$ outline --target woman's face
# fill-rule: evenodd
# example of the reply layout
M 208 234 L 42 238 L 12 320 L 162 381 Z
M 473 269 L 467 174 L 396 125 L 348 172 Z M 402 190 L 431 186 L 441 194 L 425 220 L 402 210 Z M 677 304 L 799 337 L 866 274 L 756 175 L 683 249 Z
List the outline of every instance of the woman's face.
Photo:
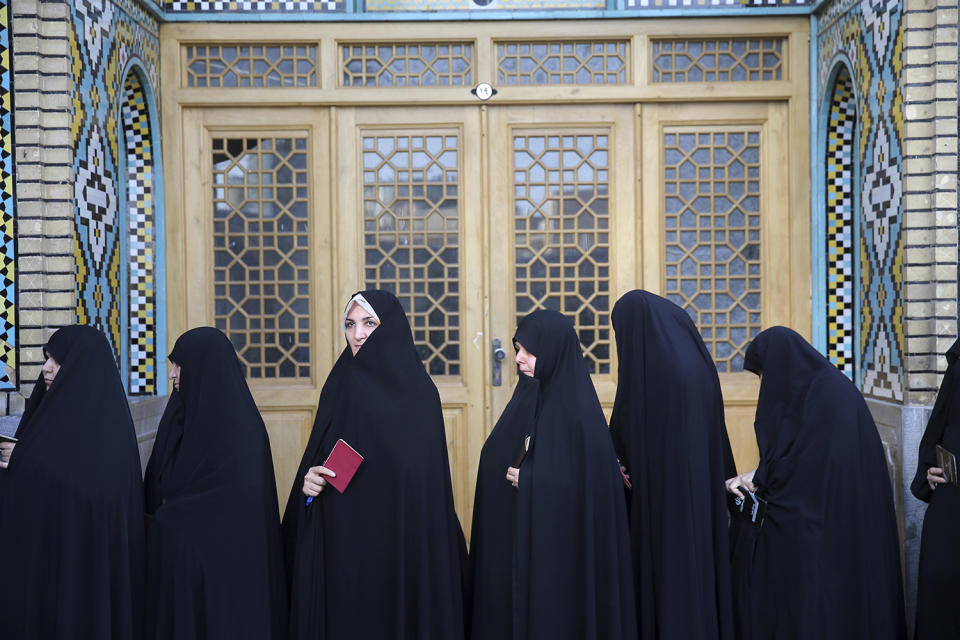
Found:
M 49 389 L 54 379 L 62 366 L 51 356 L 45 352 L 47 359 L 41 369 L 43 375 L 46 388 Z
M 175 363 L 171 359 L 170 364 L 170 368 L 168 377 L 172 381 L 175 390 L 179 391 L 180 381 L 181 367 Z
M 515 342 L 517 353 L 515 357 L 515 361 L 520 371 L 527 376 L 533 377 L 534 375 L 536 361 L 536 357 L 525 349 L 519 342 Z
M 354 302 L 347 314 L 344 324 L 344 331 L 349 345 L 352 351 L 355 356 L 366 340 L 379 325 L 377 319 L 371 315 L 362 307 L 358 303 Z

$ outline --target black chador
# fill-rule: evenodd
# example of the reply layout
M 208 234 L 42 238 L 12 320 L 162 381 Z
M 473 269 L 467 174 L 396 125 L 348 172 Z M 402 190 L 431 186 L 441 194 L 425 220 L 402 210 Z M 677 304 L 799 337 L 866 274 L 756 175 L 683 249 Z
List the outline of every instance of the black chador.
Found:
M 734 543 L 734 581 L 739 639 L 898 640 L 906 637 L 897 526 L 890 480 L 882 444 L 864 399 L 853 383 L 797 333 L 781 326 L 762 331 L 746 350 L 744 368 L 761 376 L 755 427 L 761 460 L 752 481 L 759 487 L 759 496 L 769 502 L 760 527 L 747 524 L 739 531 Z
M 146 475 L 146 509 L 153 516 L 147 533 L 148 549 L 147 622 L 143 638 L 163 640 L 227 639 L 280 640 L 286 637 L 287 602 L 276 488 L 268 436 L 231 342 L 217 329 L 205 327 L 188 331 L 179 338 L 168 358 L 181 368 L 178 391 L 172 393 L 162 418 Z
M 475 496 L 470 547 L 470 599 L 472 640 L 510 640 L 513 632 L 513 601 L 512 578 L 514 539 L 516 520 L 517 490 L 505 479 L 508 467 L 515 466 L 525 447 L 526 437 L 532 433 L 538 394 L 538 382 L 532 377 L 520 374 L 513 395 L 486 441 L 481 451 Z
M 463 537 L 454 507 L 443 418 L 439 395 L 416 350 L 409 324 L 398 299 L 386 291 L 364 291 L 349 302 L 359 301 L 380 323 L 354 355 L 349 344 L 339 357 L 322 388 L 312 432 L 285 511 L 283 524 L 291 583 L 291 638 L 307 640 L 376 639 L 456 640 L 464 636 L 462 565 Z M 329 485 L 307 506 L 302 481 L 309 468 L 323 464 L 339 438 L 365 458 L 342 494 Z
M 935 490 L 931 489 L 927 479 L 927 469 L 940 466 L 935 448 L 939 445 L 955 458 L 960 457 L 960 367 L 957 363 L 960 356 L 960 339 L 950 347 L 946 355 L 948 365 L 931 415 L 920 445 L 918 467 L 911 489 L 916 498 L 929 503 L 924 519 L 921 541 L 917 595 L 917 611 L 915 640 L 950 638 L 960 638 L 960 609 L 956 600 L 960 581 L 960 490 L 955 483 L 937 484 Z
M 18 439 L 7 470 L 0 470 L 0 546 L 3 550 L 0 583 L 0 637 L 13 639 L 130 640 L 139 638 L 143 599 L 143 508 L 140 462 L 134 427 L 112 350 L 101 332 L 87 326 L 69 326 L 55 332 L 44 349 L 61 366 L 48 390 L 41 373 L 17 432 Z
M 617 392 L 611 420 L 611 430 L 619 458 L 631 476 L 632 486 L 628 499 L 640 639 L 733 639 L 733 615 L 729 561 L 728 518 L 724 480 L 737 474 L 725 426 L 722 395 L 716 365 L 687 313 L 671 302 L 645 291 L 632 291 L 621 298 L 613 308 L 612 319 L 616 333 L 619 373 Z
M 609 431 L 572 323 L 560 313 L 544 310 L 531 313 L 519 323 L 513 342 L 537 357 L 533 373 L 537 383 L 536 413 L 530 432 L 530 447 L 520 469 L 517 501 L 513 571 L 513 640 L 635 640 L 636 629 L 629 535 L 622 481 Z

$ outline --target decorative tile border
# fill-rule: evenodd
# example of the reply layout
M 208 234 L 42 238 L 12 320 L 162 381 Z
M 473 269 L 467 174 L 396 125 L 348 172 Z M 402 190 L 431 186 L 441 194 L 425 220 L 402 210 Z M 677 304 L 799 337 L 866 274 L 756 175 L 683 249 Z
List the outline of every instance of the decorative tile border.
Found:
M 895 0 L 879 2 L 843 3 L 845 12 L 828 8 L 829 19 L 818 34 L 819 93 L 823 95 L 832 61 L 841 53 L 854 62 L 852 81 L 857 90 L 860 133 L 855 147 L 861 182 L 853 187 L 860 192 L 860 208 L 856 216 L 861 238 L 857 250 L 860 273 L 859 305 L 861 318 L 859 352 L 861 368 L 856 377 L 865 395 L 897 402 L 903 401 L 904 378 L 903 359 L 904 350 L 902 202 L 902 150 L 903 128 L 901 97 L 899 90 L 902 67 L 900 60 L 903 34 L 900 3 Z
M 127 225 L 128 240 L 128 306 L 127 310 L 128 356 L 128 392 L 132 395 L 151 395 L 157 392 L 156 341 L 156 266 L 154 168 L 155 157 L 149 111 L 144 90 L 137 76 L 131 73 L 127 77 L 124 88 L 125 98 L 122 108 L 126 161 Z
M 9 23 L 10 17 L 6 0 L 0 0 L 0 390 L 16 389 L 17 373 L 16 259 L 14 193 L 15 189 L 14 170 L 13 109 L 13 97 L 11 60 L 12 56 Z
M 138 144 L 135 139 L 143 137 L 141 116 L 132 116 L 131 129 L 125 129 L 124 117 L 130 103 L 124 75 L 132 59 L 138 61 L 146 83 L 158 88 L 159 54 L 159 23 L 143 10 L 128 14 L 121 5 L 95 0 L 76 0 L 71 7 L 71 44 L 74 97 L 73 125 L 75 225 L 74 250 L 77 265 L 76 284 L 77 289 L 76 312 L 78 323 L 95 326 L 107 336 L 121 370 L 125 370 L 132 359 L 137 361 L 130 371 L 131 393 L 143 393 L 150 377 L 146 370 L 155 367 L 154 356 L 143 352 L 155 339 L 143 321 L 150 303 L 144 287 L 152 287 L 153 275 L 140 272 L 140 258 L 122 255 L 131 225 L 144 225 L 129 235 L 131 251 L 144 251 L 140 244 L 154 232 L 146 210 L 153 200 L 147 189 L 130 189 L 129 210 L 127 198 L 129 177 L 120 175 L 122 153 L 130 163 L 129 170 L 146 179 L 147 166 L 120 144 Z M 136 295 L 136 307 L 127 310 L 126 297 Z M 141 154 L 146 153 L 152 141 L 139 142 Z M 129 336 L 135 336 L 133 343 L 126 343 Z M 122 328 L 128 322 L 129 334 Z M 129 280 L 124 276 L 130 266 Z
M 850 377 L 854 377 L 855 355 L 855 305 L 854 290 L 855 278 L 854 217 L 854 136 L 857 113 L 851 78 L 845 67 L 837 74 L 828 115 L 825 175 L 826 209 L 826 301 L 827 357 Z

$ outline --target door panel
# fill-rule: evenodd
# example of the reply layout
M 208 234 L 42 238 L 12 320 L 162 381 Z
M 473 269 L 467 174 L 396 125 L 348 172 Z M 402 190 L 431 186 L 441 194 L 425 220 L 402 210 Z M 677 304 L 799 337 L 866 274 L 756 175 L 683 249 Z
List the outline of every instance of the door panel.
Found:
M 565 313 L 574 321 L 602 404 L 608 415 L 614 401 L 617 370 L 615 343 L 609 314 L 619 294 L 635 288 L 642 247 L 635 243 L 637 225 L 633 107 L 605 105 L 566 107 L 506 107 L 490 110 L 491 225 L 491 277 L 490 314 L 494 335 L 501 337 L 508 351 L 517 320 L 536 308 L 551 308 Z M 506 405 L 517 374 L 514 366 L 505 367 L 504 386 L 492 389 L 495 416 Z
M 339 216 L 336 237 L 337 246 L 339 299 L 346 300 L 357 288 L 378 287 L 394 291 L 407 311 L 417 348 L 440 393 L 446 426 L 455 502 L 467 536 L 472 509 L 476 470 L 484 437 L 484 380 L 488 353 L 483 311 L 485 283 L 483 275 L 482 206 L 480 113 L 474 108 L 371 109 L 338 109 L 336 117 L 336 166 L 340 167 L 337 197 Z
M 726 407 L 727 427 L 740 471 L 753 468 L 759 458 L 752 426 L 759 384 L 757 376 L 742 371 L 743 355 L 750 341 L 763 328 L 780 324 L 794 327 L 803 332 L 809 321 L 809 287 L 790 278 L 791 268 L 809 268 L 809 240 L 805 228 L 798 228 L 795 221 L 806 212 L 796 209 L 789 188 L 791 171 L 805 170 L 799 166 L 791 168 L 786 103 L 643 105 L 643 242 L 645 247 L 644 278 L 648 288 L 683 306 L 692 316 L 717 363 Z
M 331 329 L 330 314 L 330 257 L 326 242 L 330 229 L 329 207 L 324 203 L 329 191 L 327 171 L 329 154 L 327 111 L 314 109 L 195 109 L 184 113 L 185 174 L 183 183 L 185 228 L 181 268 L 186 283 L 184 325 L 171 327 L 172 337 L 191 327 L 210 325 L 222 329 L 233 342 L 270 436 L 281 504 L 286 498 L 305 444 L 319 389 L 332 361 Z

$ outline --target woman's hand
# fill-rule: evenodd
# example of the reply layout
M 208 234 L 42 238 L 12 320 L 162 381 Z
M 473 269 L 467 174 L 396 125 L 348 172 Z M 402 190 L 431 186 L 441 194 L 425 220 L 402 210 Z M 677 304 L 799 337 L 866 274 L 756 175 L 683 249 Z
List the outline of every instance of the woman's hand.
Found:
M 0 443 L 0 469 L 7 469 L 15 444 L 14 442 L 4 442 Z
M 519 478 L 519 469 L 515 467 L 509 467 L 506 474 L 506 479 L 516 488 L 518 488 Z
M 315 497 L 319 495 L 327 484 L 327 481 L 324 476 L 332 477 L 336 477 L 335 472 L 322 466 L 316 466 L 310 468 L 304 477 L 303 493 L 307 496 Z
M 936 467 L 930 467 L 928 469 L 926 477 L 931 490 L 935 490 L 937 484 L 944 484 L 948 481 L 943 476 L 943 472 L 942 468 Z
M 740 486 L 752 492 L 756 492 L 757 489 L 752 480 L 757 469 L 754 469 L 729 479 L 725 481 L 726 490 L 730 493 L 742 499 L 745 498 L 740 490 Z

